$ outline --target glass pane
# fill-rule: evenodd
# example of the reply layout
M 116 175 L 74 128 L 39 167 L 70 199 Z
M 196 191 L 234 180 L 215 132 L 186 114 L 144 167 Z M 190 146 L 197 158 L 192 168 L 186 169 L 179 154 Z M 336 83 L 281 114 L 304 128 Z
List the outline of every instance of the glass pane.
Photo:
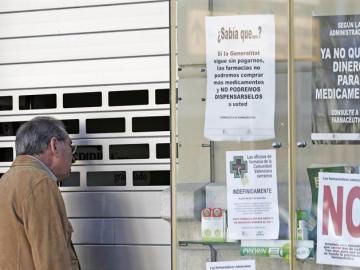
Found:
M 148 90 L 133 90 L 129 91 L 110 91 L 109 94 L 109 106 L 121 106 L 140 105 L 147 105 L 149 102 L 148 94 Z
M 102 160 L 103 158 L 103 154 L 102 145 L 77 145 L 77 148 L 75 154 L 74 153 L 75 160 L 81 160 L 79 161 L 86 160 Z
M 13 122 L 0 122 L 0 136 L 15 136 L 18 129 L 21 125 L 25 123 L 24 121 L 17 121 Z
M 170 158 L 170 145 L 167 143 L 158 143 L 160 144 L 156 144 L 156 157 L 160 159 L 163 158 Z
M 59 183 L 59 186 L 62 187 L 79 187 L 80 185 L 80 172 L 72 172 L 69 177 L 66 178 Z
M 170 127 L 169 118 L 168 116 L 153 116 L 151 117 L 133 117 L 132 120 L 132 131 L 135 132 L 146 132 L 165 131 L 169 131 Z
M 25 123 L 25 121 L 15 121 L 13 122 L 0 122 L 0 136 L 15 136 L 17 131 L 20 127 L 21 125 Z M 78 134 L 79 132 L 79 120 L 75 119 L 70 119 L 68 120 L 61 120 L 63 123 L 66 129 L 69 134 Z
M 4 97 L 0 97 L 0 111 L 12 110 L 13 108 L 12 99 L 13 101 L 12 96 L 2 96 Z
M 102 106 L 102 99 L 101 92 L 90 92 L 88 93 L 79 93 L 63 94 L 63 107 L 66 108 L 72 108 L 91 107 L 98 107 Z
M 170 99 L 169 93 L 169 89 L 156 89 L 155 94 L 155 103 L 158 104 L 169 104 L 169 97 Z
M 116 159 L 148 159 L 150 155 L 150 153 L 149 144 L 124 144 L 120 145 L 110 145 L 109 148 L 110 158 L 111 160 Z
M 170 171 L 134 171 L 133 174 L 133 185 L 136 186 L 166 186 L 170 185 Z
M 288 22 L 287 13 L 289 0 L 256 0 L 195 1 L 185 0 L 178 5 L 178 27 L 177 31 L 179 72 L 177 116 L 178 140 L 178 166 L 176 188 L 178 197 L 177 210 L 178 265 L 187 265 L 189 269 L 206 269 L 206 262 L 227 262 L 237 260 L 252 260 L 256 262 L 256 269 L 284 270 L 289 268 L 289 209 L 288 190 L 289 186 L 288 165 L 288 89 L 287 82 Z
M 115 133 L 125 132 L 125 118 L 102 118 L 98 119 L 86 119 L 86 131 L 88 134 L 99 133 L 112 133 L 117 132 Z
M 19 96 L 19 109 L 22 110 L 46 109 L 56 108 L 56 94 L 48 94 L 44 95 L 29 95 Z
M 125 186 L 126 184 L 126 172 L 124 171 L 95 171 L 93 172 L 87 172 L 87 186 Z
M 359 195 L 357 191 L 360 184 L 359 169 L 360 159 L 358 154 L 360 141 L 359 132 L 360 117 L 358 111 L 360 102 L 359 87 L 359 26 L 360 16 L 350 14 L 358 14 L 360 10 L 359 2 L 355 0 L 340 1 L 336 0 L 319 0 L 315 1 L 295 0 L 295 74 L 294 74 L 297 104 L 297 193 L 297 238 L 308 239 L 316 248 L 316 260 L 307 260 L 306 265 L 301 262 L 297 263 L 297 269 L 350 269 L 349 266 L 358 267 L 360 250 L 358 243 L 359 231 Z
M 79 120 L 77 119 L 69 119 L 67 120 L 61 120 L 63 123 L 66 129 L 69 134 L 78 134 L 79 132 Z
M 0 150 L 0 162 L 9 162 L 13 161 L 13 148 L 11 147 L 1 147 Z

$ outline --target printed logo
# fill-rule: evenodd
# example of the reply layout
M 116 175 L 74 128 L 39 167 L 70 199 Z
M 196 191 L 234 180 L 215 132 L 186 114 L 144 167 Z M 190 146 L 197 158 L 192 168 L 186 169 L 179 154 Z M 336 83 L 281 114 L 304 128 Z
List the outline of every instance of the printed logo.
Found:
M 244 178 L 246 173 L 248 172 L 248 162 L 244 160 L 243 156 L 235 156 L 233 160 L 234 161 L 230 161 L 230 171 L 234 176 L 234 178 Z

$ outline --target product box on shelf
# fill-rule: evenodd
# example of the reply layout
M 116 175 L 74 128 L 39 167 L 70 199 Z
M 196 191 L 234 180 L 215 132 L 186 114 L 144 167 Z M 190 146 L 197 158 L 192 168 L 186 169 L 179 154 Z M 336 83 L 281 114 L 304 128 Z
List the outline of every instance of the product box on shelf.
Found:
M 204 208 L 201 212 L 201 232 L 202 240 L 208 242 L 226 242 L 226 212 L 221 208 Z

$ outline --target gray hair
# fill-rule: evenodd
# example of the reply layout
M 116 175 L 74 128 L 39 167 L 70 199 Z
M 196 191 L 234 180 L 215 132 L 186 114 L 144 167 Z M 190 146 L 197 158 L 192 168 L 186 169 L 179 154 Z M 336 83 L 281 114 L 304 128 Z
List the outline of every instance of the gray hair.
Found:
M 18 130 L 16 134 L 16 139 L 15 143 L 16 151 L 16 155 L 35 155 L 43 153 L 47 148 L 50 141 L 52 137 L 54 137 L 61 141 L 65 141 L 68 135 L 64 126 L 62 122 L 54 118 L 41 116 L 42 117 L 36 117 L 29 121 L 23 124 Z

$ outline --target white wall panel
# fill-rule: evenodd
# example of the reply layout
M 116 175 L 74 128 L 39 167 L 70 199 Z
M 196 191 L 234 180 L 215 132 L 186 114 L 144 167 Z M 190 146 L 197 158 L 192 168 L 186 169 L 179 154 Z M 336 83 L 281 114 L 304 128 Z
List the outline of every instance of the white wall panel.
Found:
M 150 30 L 126 32 L 104 33 L 81 35 L 56 36 L 37 38 L 13 39 L 6 39 L 0 40 L 0 64 L 7 63 L 32 62 L 51 61 L 78 59 L 88 59 L 112 57 L 144 56 L 148 55 L 169 54 L 169 33 L 168 29 L 159 29 L 157 30 Z
M 63 194 L 75 194 L 79 191 L 96 192 L 141 192 L 147 191 L 152 192 L 161 191 L 167 189 L 170 185 L 156 186 L 133 186 L 133 177 L 132 175 L 134 171 L 170 171 L 170 164 L 133 164 L 129 165 L 125 164 L 126 165 L 103 165 L 81 166 L 73 166 L 71 171 L 80 173 L 80 186 L 59 187 Z M 106 172 L 108 171 L 125 171 L 127 179 L 126 180 L 126 186 L 87 186 L 86 180 L 86 176 L 87 172 Z M 9 169 L 10 163 L 8 163 L 8 166 L 0 166 L 0 174 L 4 174 Z M 87 212 L 89 215 L 89 217 L 92 217 L 90 208 Z M 156 216 L 160 216 L 160 213 L 157 213 Z M 72 199 L 72 196 L 68 197 Z
M 80 172 L 80 186 L 76 186 L 60 187 L 60 190 L 64 192 L 73 191 L 160 191 L 168 188 L 170 185 L 156 186 L 145 185 L 143 186 L 133 186 L 133 171 L 170 171 L 170 164 L 135 164 L 113 165 L 97 165 L 79 166 L 75 163 L 72 168 L 72 172 Z M 109 171 L 126 171 L 126 186 L 88 186 L 86 182 L 87 172 L 106 172 Z M 8 168 L 0 167 L 0 173 L 5 172 Z
M 169 163 L 169 159 L 156 160 L 156 143 L 169 143 L 169 137 L 164 138 L 138 138 L 132 139 L 128 138 L 116 139 L 112 138 L 108 139 L 92 139 L 90 142 L 88 139 L 84 139 L 78 140 L 72 139 L 73 143 L 77 145 L 85 146 L 100 145 L 103 147 L 103 158 L 100 160 L 77 160 L 73 166 L 87 165 L 90 166 L 97 165 L 124 164 L 128 165 L 133 164 L 139 164 L 139 163 L 143 165 L 148 163 L 152 164 L 159 163 Z M 149 144 L 150 151 L 150 155 L 148 159 L 131 159 L 121 160 L 109 159 L 109 146 L 114 144 Z M 15 141 L 0 141 L 0 148 L 12 148 L 14 159 L 15 157 Z M 8 167 L 11 165 L 12 161 L 10 162 L 0 162 L 0 167 Z
M 75 1 L 71 0 L 59 0 L 55 1 L 43 0 L 2 0 L 0 4 L 0 12 L 24 11 L 28 10 L 45 9 L 61 8 L 72 7 L 77 7 L 93 5 L 105 5 L 130 3 L 143 2 L 154 2 L 154 0 L 79 0 Z M 164 0 L 157 0 L 162 1 Z
M 85 139 L 72 139 L 73 143 L 77 145 L 103 145 L 104 156 L 101 161 L 77 161 L 75 165 L 81 165 L 118 164 L 124 163 L 128 164 L 143 163 L 153 163 L 160 162 L 159 159 L 157 162 L 156 158 L 155 147 L 156 143 L 170 143 L 169 136 L 165 137 L 157 137 L 143 138 L 145 137 L 137 138 L 122 138 L 118 139 L 114 138 L 102 139 L 92 139 L 90 142 L 87 138 Z M 110 160 L 109 157 L 108 146 L 115 144 L 149 144 L 150 148 L 150 155 L 149 159 L 139 160 Z M 0 147 L 15 147 L 15 141 L 0 141 Z M 161 163 L 168 163 L 170 159 L 161 160 Z
M 145 164 L 152 163 L 150 164 L 163 163 L 168 163 L 171 161 L 168 159 L 156 159 L 156 144 L 159 143 L 163 144 L 166 143 L 170 143 L 169 137 L 161 138 L 156 137 L 154 138 L 146 138 L 142 137 L 140 138 L 124 138 L 116 139 L 118 138 L 102 139 L 93 139 L 90 141 L 87 139 L 73 140 L 73 143 L 80 145 L 101 145 L 103 148 L 103 160 L 80 160 L 76 161 L 76 165 L 84 165 L 107 164 L 136 164 L 138 163 Z M 134 145 L 139 144 L 149 144 L 149 158 L 143 159 L 109 159 L 109 145 L 121 145 L 123 144 L 130 144 Z
M 170 142 L 169 137 L 153 138 L 143 138 L 123 138 L 117 139 L 113 138 L 103 139 L 95 139 L 89 140 L 88 138 L 76 140 L 77 139 L 72 139 L 73 143 L 79 146 L 87 146 L 98 145 L 102 146 L 102 159 L 96 160 L 77 160 L 74 165 L 78 166 L 83 165 L 88 165 L 115 164 L 128 164 L 126 165 L 135 164 L 147 164 L 166 163 L 170 163 L 170 160 L 168 158 L 162 159 L 156 159 L 156 144 L 169 144 Z M 140 144 L 145 144 L 149 145 L 149 158 L 139 159 L 110 159 L 109 148 L 112 145 L 137 145 Z M 15 142 L 11 141 L 11 142 L 4 141 L 6 142 L 0 142 L 0 148 L 11 147 L 13 148 L 14 158 L 15 156 Z M 12 162 L 0 162 L 0 166 L 10 166 Z
M 82 269 L 91 270 L 121 270 L 119 269 L 128 270 L 158 270 L 160 269 L 167 270 L 171 269 L 171 251 L 170 246 L 90 246 L 80 246 L 75 247 L 82 265 Z
M 169 136 L 171 132 L 167 131 L 145 132 L 132 132 L 131 124 L 132 118 L 136 117 L 169 116 L 169 110 L 160 110 L 158 111 L 134 111 L 116 112 L 118 113 L 110 112 L 94 112 L 90 114 L 88 113 L 78 113 L 75 115 L 65 113 L 63 114 L 59 113 L 51 115 L 59 120 L 70 119 L 79 119 L 80 130 L 79 134 L 71 134 L 70 137 L 74 140 L 85 138 L 94 139 L 99 137 L 104 138 L 110 138 L 115 137 L 114 133 L 106 134 L 107 133 L 97 134 L 86 134 L 85 127 L 85 123 L 86 119 L 99 119 L 109 117 L 125 117 L 127 125 L 126 131 L 123 133 L 117 133 L 116 137 L 151 137 L 149 136 L 158 137 Z M 28 121 L 35 116 L 27 113 L 26 115 L 17 116 L 13 115 L 7 116 L 1 116 L 1 121 L 3 122 L 24 121 Z M 15 136 L 0 136 L 0 141 L 15 141 Z
M 170 223 L 161 219 L 146 219 L 136 218 L 132 219 L 124 218 L 122 219 L 72 219 L 70 220 L 74 229 L 72 240 L 76 244 L 136 244 L 169 245 L 171 241 L 170 236 L 171 236 Z
M 114 218 L 160 218 L 161 196 L 161 191 L 135 191 L 133 192 L 83 192 L 79 193 L 75 192 L 63 192 L 63 196 L 67 212 L 69 218 L 84 218 L 88 217 L 99 218 L 105 218 L 109 217 Z
M 110 85 L 105 85 L 85 87 L 73 87 L 37 89 L 5 90 L 0 91 L 0 98 L 8 96 L 13 96 L 12 105 L 12 109 L 0 111 L 0 115 L 27 115 L 26 120 L 29 119 L 28 115 L 37 114 L 56 114 L 70 112 L 77 112 L 79 117 L 81 117 L 82 113 L 98 111 L 105 112 L 123 111 L 146 110 L 154 110 L 169 109 L 169 104 L 156 104 L 156 90 L 169 89 L 169 83 L 148 83 L 146 84 Z M 147 105 L 109 106 L 108 97 L 110 92 L 127 91 L 135 91 L 138 90 L 148 90 L 149 103 Z M 95 92 L 102 92 L 102 107 L 63 108 L 63 95 L 71 93 L 92 93 Z M 19 107 L 19 97 L 26 95 L 45 95 L 48 94 L 56 94 L 57 105 L 56 108 L 20 110 Z M 92 116 L 97 117 L 105 117 L 101 114 L 90 115 Z M 15 120 L 6 120 L 10 122 Z M 116 115 L 112 114 L 112 116 L 120 116 Z
M 125 5 L 68 9 L 20 13 L 10 13 L 0 14 L 0 38 L 11 37 L 33 36 L 46 35 L 57 35 L 62 34 L 107 31 L 113 31 L 134 29 L 168 27 L 168 2 L 156 2 L 152 3 L 145 3 Z
M 49 63 L 34 64 L 12 65 L 8 66 L 6 65 L 0 66 L 0 89 L 21 88 L 29 88 L 59 86 L 94 85 L 129 83 L 154 82 L 169 81 L 169 56 L 160 56 L 158 57 L 148 57 L 131 59 L 127 58 L 123 59 L 107 60 L 87 61 Z

